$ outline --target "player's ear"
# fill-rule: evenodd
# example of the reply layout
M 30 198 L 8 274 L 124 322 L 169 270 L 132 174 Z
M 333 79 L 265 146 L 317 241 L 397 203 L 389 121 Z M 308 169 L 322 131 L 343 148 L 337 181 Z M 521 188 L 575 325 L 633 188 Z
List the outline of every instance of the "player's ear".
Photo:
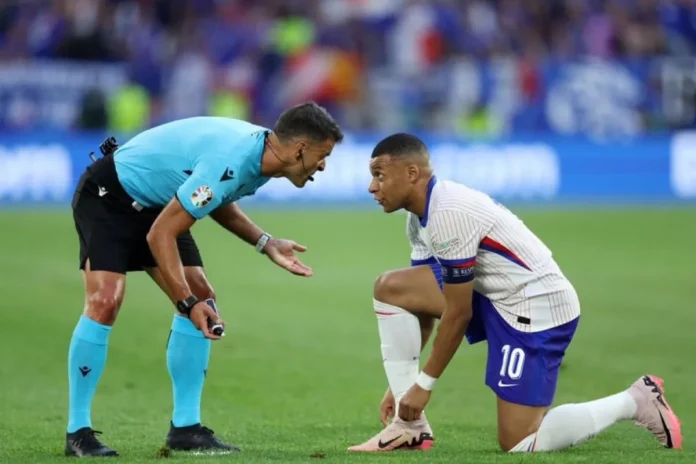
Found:
M 407 167 L 407 175 L 408 179 L 411 183 L 415 183 L 419 177 L 420 173 L 419 167 L 414 164 L 409 164 Z

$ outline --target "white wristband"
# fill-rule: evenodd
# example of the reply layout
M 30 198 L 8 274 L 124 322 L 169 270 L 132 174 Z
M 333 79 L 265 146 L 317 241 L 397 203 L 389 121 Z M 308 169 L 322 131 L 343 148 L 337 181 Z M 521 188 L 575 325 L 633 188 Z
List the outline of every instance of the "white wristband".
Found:
M 272 237 L 271 235 L 267 233 L 263 233 L 257 242 L 255 248 L 257 252 L 262 253 L 264 248 L 267 243 Z
M 437 378 L 432 377 L 425 373 L 426 372 L 421 371 L 415 383 L 423 389 L 427 391 L 432 391 L 435 385 Z

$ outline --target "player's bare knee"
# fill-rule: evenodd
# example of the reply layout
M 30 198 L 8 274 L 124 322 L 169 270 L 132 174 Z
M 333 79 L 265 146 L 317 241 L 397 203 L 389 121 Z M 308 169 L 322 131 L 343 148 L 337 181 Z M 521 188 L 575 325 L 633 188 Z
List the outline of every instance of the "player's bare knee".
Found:
M 508 437 L 500 436 L 499 434 L 498 438 L 498 442 L 500 449 L 504 452 L 508 452 L 515 447 L 520 440 L 514 443 L 512 442 L 515 440 L 512 440 Z
M 534 407 L 518 405 L 503 401 L 499 397 L 498 404 L 498 440 L 500 448 L 507 453 L 529 437 L 535 434 L 538 430 L 547 408 L 539 407 Z
M 507 453 L 519 446 L 522 445 L 522 449 L 526 449 L 534 443 L 536 436 L 537 430 L 530 429 L 525 431 L 519 431 L 513 434 L 499 435 L 498 440 L 499 446 L 502 451 Z
M 400 293 L 400 284 L 397 273 L 390 271 L 384 273 L 377 277 L 374 286 L 373 297 L 377 300 L 384 303 L 398 305 L 396 301 L 395 301 Z

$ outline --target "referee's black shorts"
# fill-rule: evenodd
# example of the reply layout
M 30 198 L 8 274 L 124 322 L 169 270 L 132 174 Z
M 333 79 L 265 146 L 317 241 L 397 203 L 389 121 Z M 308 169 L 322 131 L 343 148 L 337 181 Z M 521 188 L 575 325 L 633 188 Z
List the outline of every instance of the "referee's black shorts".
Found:
M 117 177 L 113 156 L 105 156 L 90 165 L 80 179 L 73 196 L 72 205 L 74 221 L 80 244 L 79 255 L 79 267 L 84 270 L 87 259 L 93 271 L 109 271 L 123 274 L 156 266 L 155 260 L 148 246 L 146 238 L 150 228 L 161 210 L 145 208 L 138 210 L 133 206 L 134 200 L 125 192 Z M 203 266 L 198 248 L 189 230 L 178 236 L 177 243 L 183 266 Z

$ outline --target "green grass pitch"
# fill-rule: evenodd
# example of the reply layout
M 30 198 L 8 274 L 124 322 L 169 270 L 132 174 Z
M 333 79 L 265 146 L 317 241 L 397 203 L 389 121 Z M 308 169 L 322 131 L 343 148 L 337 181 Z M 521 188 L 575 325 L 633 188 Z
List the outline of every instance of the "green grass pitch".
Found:
M 576 286 L 583 305 L 583 319 L 562 368 L 556 404 L 589 400 L 622 390 L 643 373 L 655 373 L 666 378 L 667 397 L 682 420 L 685 439 L 683 452 L 665 450 L 645 431 L 625 422 L 571 451 L 542 455 L 505 455 L 497 450 L 494 395 L 483 385 L 485 345 L 463 345 L 434 393 L 428 412 L 437 440 L 432 452 L 382 455 L 351 455 L 344 449 L 369 437 L 379 429 L 378 404 L 385 387 L 375 317 L 370 303 L 373 280 L 383 270 L 408 265 L 409 255 L 403 214 L 385 215 L 375 211 L 251 211 L 252 218 L 277 236 L 292 238 L 310 247 L 302 259 L 314 268 L 315 276 L 305 280 L 285 273 L 207 219 L 193 228 L 228 326 L 226 338 L 214 344 L 203 403 L 203 421 L 224 438 L 245 448 L 240 456 L 211 458 L 172 455 L 171 462 L 447 462 L 568 462 L 607 463 L 696 461 L 694 382 L 696 378 L 696 271 L 696 211 L 687 209 L 633 211 L 521 211 L 520 216 L 551 248 L 564 271 Z M 3 306 L 1 330 L 0 463 L 42 463 L 67 462 L 62 455 L 67 401 L 66 355 L 70 336 L 83 304 L 82 280 L 77 268 L 77 241 L 69 211 L 0 212 L 0 259 Z M 171 407 L 170 381 L 165 366 L 165 344 L 174 309 L 144 274 L 132 274 L 128 281 L 126 299 L 111 338 L 107 364 L 93 407 L 93 426 L 104 433 L 103 440 L 121 453 L 120 462 L 164 462 L 158 453 L 168 429 Z

